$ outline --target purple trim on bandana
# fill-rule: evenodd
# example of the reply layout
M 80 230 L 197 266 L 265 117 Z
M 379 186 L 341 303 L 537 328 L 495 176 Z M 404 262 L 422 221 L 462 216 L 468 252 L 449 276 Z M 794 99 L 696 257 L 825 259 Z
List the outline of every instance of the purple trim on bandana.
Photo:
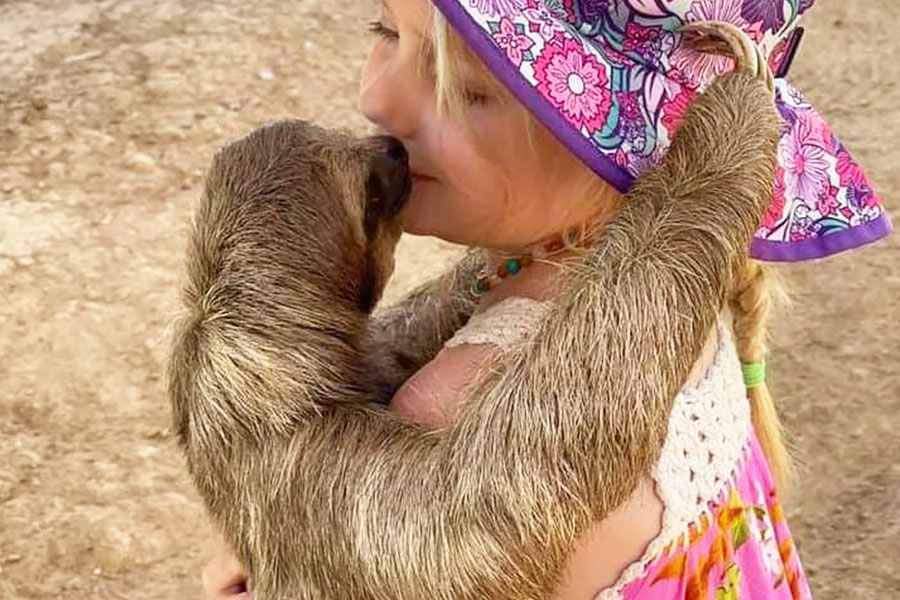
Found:
M 803 27 L 798 26 L 792 33 L 787 43 L 787 47 L 786 52 L 776 70 L 774 76 L 776 78 L 785 78 L 790 70 L 801 42 L 803 38 L 805 31 Z
M 584 136 L 574 129 L 558 110 L 551 106 L 531 84 L 527 82 L 489 36 L 460 5 L 457 0 L 431 0 L 438 8 L 472 49 L 497 77 L 539 121 L 587 165 L 621 193 L 627 193 L 634 184 L 634 177 L 601 152 Z
M 888 213 L 884 213 L 871 222 L 836 233 L 824 235 L 818 238 L 797 242 L 774 241 L 758 238 L 752 240 L 750 250 L 750 256 L 759 260 L 771 262 L 795 262 L 821 258 L 859 247 L 879 240 L 889 235 L 894 230 Z

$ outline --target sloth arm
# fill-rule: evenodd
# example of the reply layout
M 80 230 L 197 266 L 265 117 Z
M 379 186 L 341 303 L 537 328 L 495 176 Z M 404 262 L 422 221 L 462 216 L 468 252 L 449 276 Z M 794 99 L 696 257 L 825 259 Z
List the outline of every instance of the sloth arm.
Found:
M 593 597 L 598 589 L 604 589 L 615 584 L 624 570 L 633 563 L 641 559 L 649 543 L 659 535 L 662 525 L 663 503 L 656 493 L 654 479 L 649 475 L 645 475 L 625 502 L 601 521 L 595 522 L 577 542 L 568 558 L 563 577 L 551 600 L 582 600 Z M 694 364 L 685 386 L 697 385 L 714 361 L 718 342 L 718 327 L 713 327 L 700 356 Z
M 674 396 L 683 385 L 719 313 L 771 193 L 778 125 L 769 93 L 760 81 L 739 73 L 719 79 L 695 101 L 664 160 L 636 184 L 624 206 L 602 231 L 592 252 L 565 274 L 558 302 L 537 329 L 532 342 L 487 362 L 450 428 L 433 430 L 383 411 L 347 404 L 322 406 L 297 417 L 289 432 L 266 411 L 254 412 L 249 429 L 260 437 L 234 436 L 232 418 L 205 419 L 196 415 L 210 409 L 197 394 L 180 409 L 184 446 L 198 487 L 248 573 L 258 600 L 322 598 L 420 599 L 547 598 L 556 588 L 572 547 L 589 528 L 623 505 L 657 462 Z M 272 404 L 287 403 L 306 392 L 303 382 L 290 381 L 271 391 Z M 279 361 L 284 352 L 273 352 L 266 360 Z
M 603 520 L 593 524 L 587 532 L 579 538 L 567 560 L 560 583 L 552 596 L 552 600 L 578 600 L 591 597 L 591 593 L 614 584 L 625 567 L 641 557 L 648 543 L 659 534 L 663 505 L 655 493 L 653 480 L 648 476 L 642 479 L 626 501 Z M 464 344 L 443 350 L 401 388 L 391 401 L 390 409 L 394 414 L 433 427 L 450 426 L 451 411 L 465 400 L 464 388 L 477 374 L 481 366 L 501 349 L 489 344 Z M 698 380 L 711 362 L 708 350 L 704 348 L 704 353 L 695 364 L 693 373 L 686 383 Z
M 484 261 L 479 251 L 470 250 L 460 260 L 444 273 L 422 284 L 391 305 L 377 308 L 369 320 L 368 331 L 372 349 L 369 353 L 371 363 L 370 368 L 376 375 L 383 390 L 382 400 L 390 399 L 409 377 L 420 370 L 435 357 L 449 338 L 466 323 L 477 305 L 477 299 L 467 291 Z
M 394 414 L 431 427 L 450 426 L 452 411 L 460 406 L 466 398 L 465 387 L 474 381 L 481 368 L 503 349 L 492 343 L 468 343 L 435 349 L 437 336 L 428 334 L 430 359 L 405 380 L 390 400 L 389 410 Z M 394 310 L 417 310 L 421 304 L 416 298 L 422 287 L 386 310 L 389 322 L 379 327 L 390 351 L 395 347 L 402 351 L 406 332 L 396 333 L 400 328 L 392 320 Z M 717 327 L 713 327 L 684 385 L 697 385 L 714 359 L 718 340 Z M 518 287 L 512 295 L 542 301 L 552 301 L 555 288 L 547 283 L 547 276 L 552 277 L 552 270 L 536 282 L 528 282 Z M 428 282 L 424 287 L 438 290 L 448 298 L 454 287 L 461 287 L 456 283 L 447 282 L 452 271 Z M 433 303 L 429 308 L 436 315 L 447 311 L 447 301 Z M 418 319 L 428 324 L 434 321 L 433 317 L 413 315 L 406 320 Z M 458 328 L 444 327 L 441 338 L 448 337 Z M 458 273 L 464 262 L 452 269 Z M 495 299 L 490 305 L 501 300 L 506 296 Z M 423 352 L 419 359 L 426 359 Z
M 589 597 L 591 592 L 613 585 L 626 567 L 641 557 L 646 547 L 660 532 L 663 504 L 655 493 L 653 479 L 648 476 L 641 481 L 628 499 L 602 521 L 594 523 L 578 541 L 568 559 L 560 586 L 554 595 L 553 600 L 572 600 Z M 502 350 L 491 344 L 463 344 L 441 350 L 436 357 L 406 382 L 391 400 L 390 410 L 399 416 L 433 427 L 450 426 L 451 411 L 465 400 L 464 389 L 475 377 L 482 365 Z M 714 360 L 718 342 L 717 327 L 713 327 L 700 355 L 694 364 L 686 382 L 686 386 L 698 384 Z

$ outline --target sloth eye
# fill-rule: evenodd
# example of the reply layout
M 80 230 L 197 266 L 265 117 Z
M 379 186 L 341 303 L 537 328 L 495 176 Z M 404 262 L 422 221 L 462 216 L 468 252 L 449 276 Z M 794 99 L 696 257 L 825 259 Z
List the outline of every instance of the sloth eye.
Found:
M 375 175 L 371 176 L 367 185 L 363 224 L 365 233 L 370 240 L 375 235 L 382 212 L 382 203 L 383 205 L 381 185 Z

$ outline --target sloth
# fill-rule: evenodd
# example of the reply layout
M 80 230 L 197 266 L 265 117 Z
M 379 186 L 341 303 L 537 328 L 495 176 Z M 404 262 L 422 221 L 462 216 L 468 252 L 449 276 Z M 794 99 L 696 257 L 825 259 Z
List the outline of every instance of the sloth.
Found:
M 481 259 L 474 253 L 393 308 L 371 312 L 393 267 L 392 255 L 409 186 L 404 154 L 394 141 L 382 138 L 358 139 L 301 122 L 278 122 L 221 150 L 212 165 L 189 241 L 184 313 L 178 321 L 168 374 L 175 430 L 191 474 L 211 516 L 247 572 L 256 600 L 542 599 L 557 587 L 567 556 L 581 534 L 621 505 L 656 464 L 664 441 L 671 406 L 747 261 L 747 247 L 771 196 L 779 125 L 768 70 L 756 52 L 719 30 L 694 31 L 699 46 L 736 55 L 736 71 L 714 81 L 692 104 L 663 160 L 638 181 L 615 216 L 593 233 L 593 248 L 561 273 L 559 298 L 525 344 L 495 356 L 467 392 L 453 423 L 436 430 L 399 418 L 381 406 L 404 378 L 430 360 L 475 307 L 465 288 Z

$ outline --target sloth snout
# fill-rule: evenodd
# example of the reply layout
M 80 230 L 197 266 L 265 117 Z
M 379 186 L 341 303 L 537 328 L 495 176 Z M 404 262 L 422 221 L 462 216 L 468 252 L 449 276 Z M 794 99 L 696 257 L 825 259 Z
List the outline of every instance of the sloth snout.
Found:
M 383 215 L 389 217 L 396 216 L 403 208 L 408 198 L 411 187 L 411 181 L 408 160 L 408 153 L 400 140 L 389 136 L 381 136 L 374 138 L 377 148 L 372 163 L 370 177 L 370 202 L 378 202 L 379 212 Z

